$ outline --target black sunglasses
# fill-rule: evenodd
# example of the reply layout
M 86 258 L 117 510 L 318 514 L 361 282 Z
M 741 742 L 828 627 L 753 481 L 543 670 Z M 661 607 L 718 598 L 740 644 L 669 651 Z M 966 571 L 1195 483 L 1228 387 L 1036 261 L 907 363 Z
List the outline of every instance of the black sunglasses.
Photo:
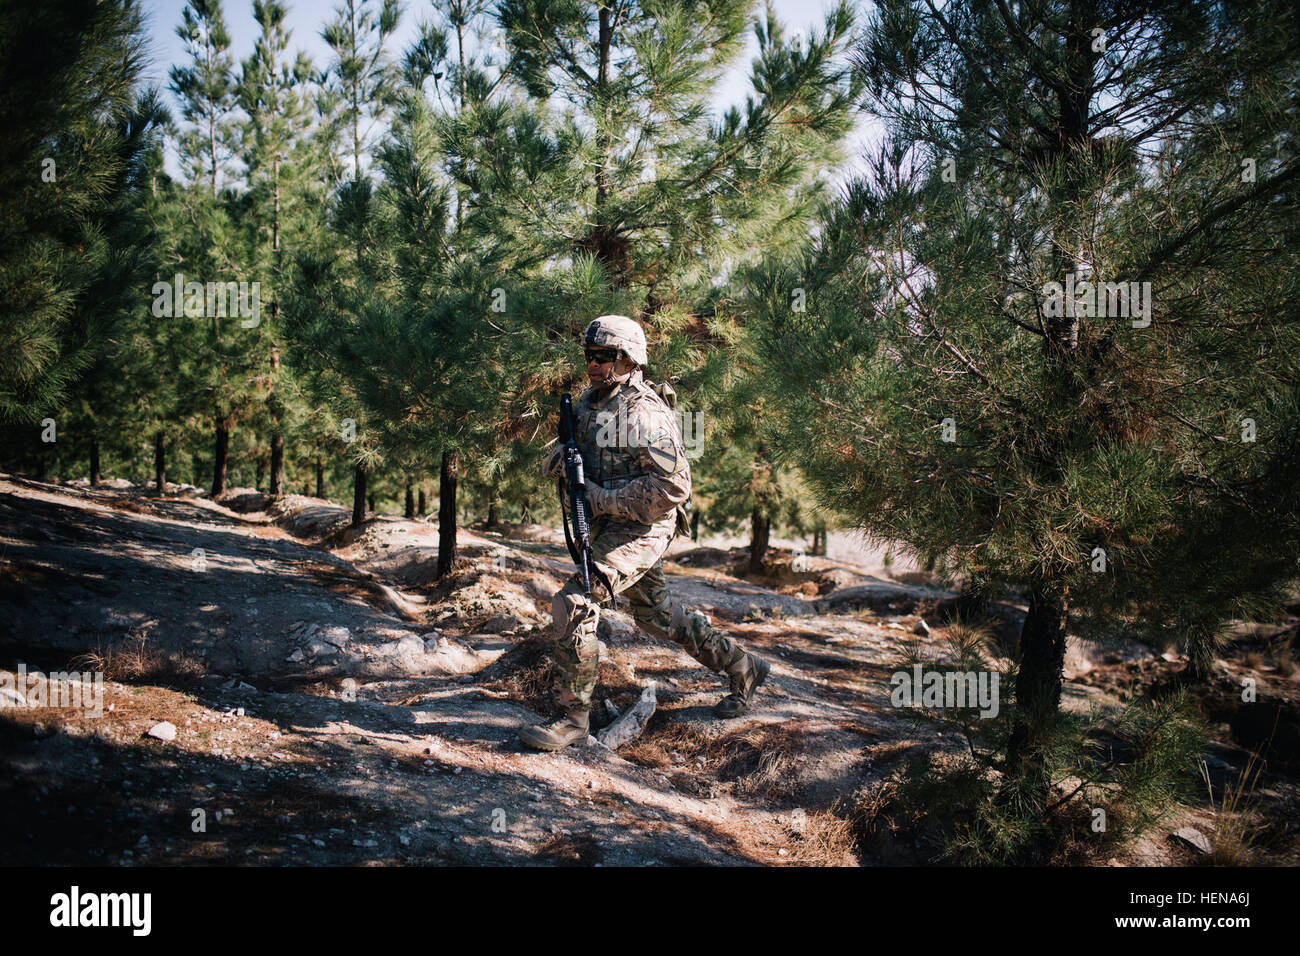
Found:
M 618 355 L 618 350 L 610 349 L 585 349 L 584 351 L 586 362 L 589 363 L 605 364 L 614 362 Z

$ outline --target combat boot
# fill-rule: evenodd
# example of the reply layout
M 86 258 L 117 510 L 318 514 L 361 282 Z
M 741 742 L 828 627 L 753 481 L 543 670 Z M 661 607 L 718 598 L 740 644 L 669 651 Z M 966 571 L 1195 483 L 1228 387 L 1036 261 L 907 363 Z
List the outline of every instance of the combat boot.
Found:
M 583 740 L 589 735 L 589 710 L 568 710 L 565 716 L 547 725 L 538 725 L 526 728 L 519 733 L 520 741 L 531 748 L 548 751 L 557 751 Z
M 751 654 L 747 653 L 729 672 L 731 693 L 718 702 L 714 709 L 714 715 L 723 718 L 730 718 L 740 716 L 749 710 L 754 694 L 767 678 L 770 671 L 770 664 Z

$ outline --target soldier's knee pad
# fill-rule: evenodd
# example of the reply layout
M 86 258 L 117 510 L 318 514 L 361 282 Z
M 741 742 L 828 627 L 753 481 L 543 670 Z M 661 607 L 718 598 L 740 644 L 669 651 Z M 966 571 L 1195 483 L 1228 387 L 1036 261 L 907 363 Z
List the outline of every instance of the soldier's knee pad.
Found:
M 566 587 L 554 595 L 552 609 L 558 635 L 563 635 L 576 629 L 590 621 L 592 632 L 599 615 L 599 604 L 579 591 Z

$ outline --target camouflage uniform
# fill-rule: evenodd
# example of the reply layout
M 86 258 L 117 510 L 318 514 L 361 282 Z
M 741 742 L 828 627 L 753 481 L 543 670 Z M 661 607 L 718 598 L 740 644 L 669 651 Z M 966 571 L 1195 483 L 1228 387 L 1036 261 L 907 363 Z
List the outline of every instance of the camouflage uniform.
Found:
M 627 594 L 634 619 L 646 632 L 676 642 L 708 669 L 733 674 L 746 666 L 747 653 L 727 635 L 713 628 L 702 613 L 671 602 L 661 561 L 680 524 L 685 529 L 685 504 L 691 496 L 690 471 L 676 416 L 639 370 L 599 400 L 589 388 L 574 404 L 576 439 L 582 454 L 593 515 L 591 534 L 595 559 L 617 593 Z M 594 595 L 590 599 L 583 595 L 581 575 L 575 574 L 552 599 L 556 634 L 555 701 L 567 710 L 589 709 L 597 676 L 599 599 L 605 588 L 592 580 Z M 562 474 L 561 448 L 555 448 L 542 467 L 551 478 Z

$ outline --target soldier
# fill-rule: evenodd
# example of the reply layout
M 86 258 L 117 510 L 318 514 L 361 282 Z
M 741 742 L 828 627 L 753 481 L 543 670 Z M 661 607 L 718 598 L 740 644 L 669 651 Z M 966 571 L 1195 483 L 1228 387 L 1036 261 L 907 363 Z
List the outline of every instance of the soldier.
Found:
M 593 320 L 585 330 L 585 354 L 591 387 L 574 403 L 575 437 L 581 451 L 588 488 L 593 552 L 615 592 L 627 594 L 634 618 L 644 631 L 676 642 L 705 666 L 730 677 L 730 693 L 715 706 L 714 714 L 728 719 L 747 712 L 757 688 L 765 682 L 771 665 L 744 650 L 726 634 L 714 629 L 701 613 L 670 602 L 661 559 L 678 529 L 685 530 L 685 504 L 691 496 L 690 471 L 676 417 L 665 399 L 673 399 L 668 386 L 653 387 L 641 377 L 647 359 L 645 337 L 639 325 L 627 316 L 607 315 Z M 540 750 L 558 750 L 587 737 L 592 693 L 597 679 L 599 602 L 584 595 L 581 576 L 576 573 L 552 599 L 556 640 L 554 694 L 565 715 L 554 723 L 526 728 L 520 734 L 521 742 Z M 563 477 L 562 449 L 558 446 L 542 464 L 545 475 Z

